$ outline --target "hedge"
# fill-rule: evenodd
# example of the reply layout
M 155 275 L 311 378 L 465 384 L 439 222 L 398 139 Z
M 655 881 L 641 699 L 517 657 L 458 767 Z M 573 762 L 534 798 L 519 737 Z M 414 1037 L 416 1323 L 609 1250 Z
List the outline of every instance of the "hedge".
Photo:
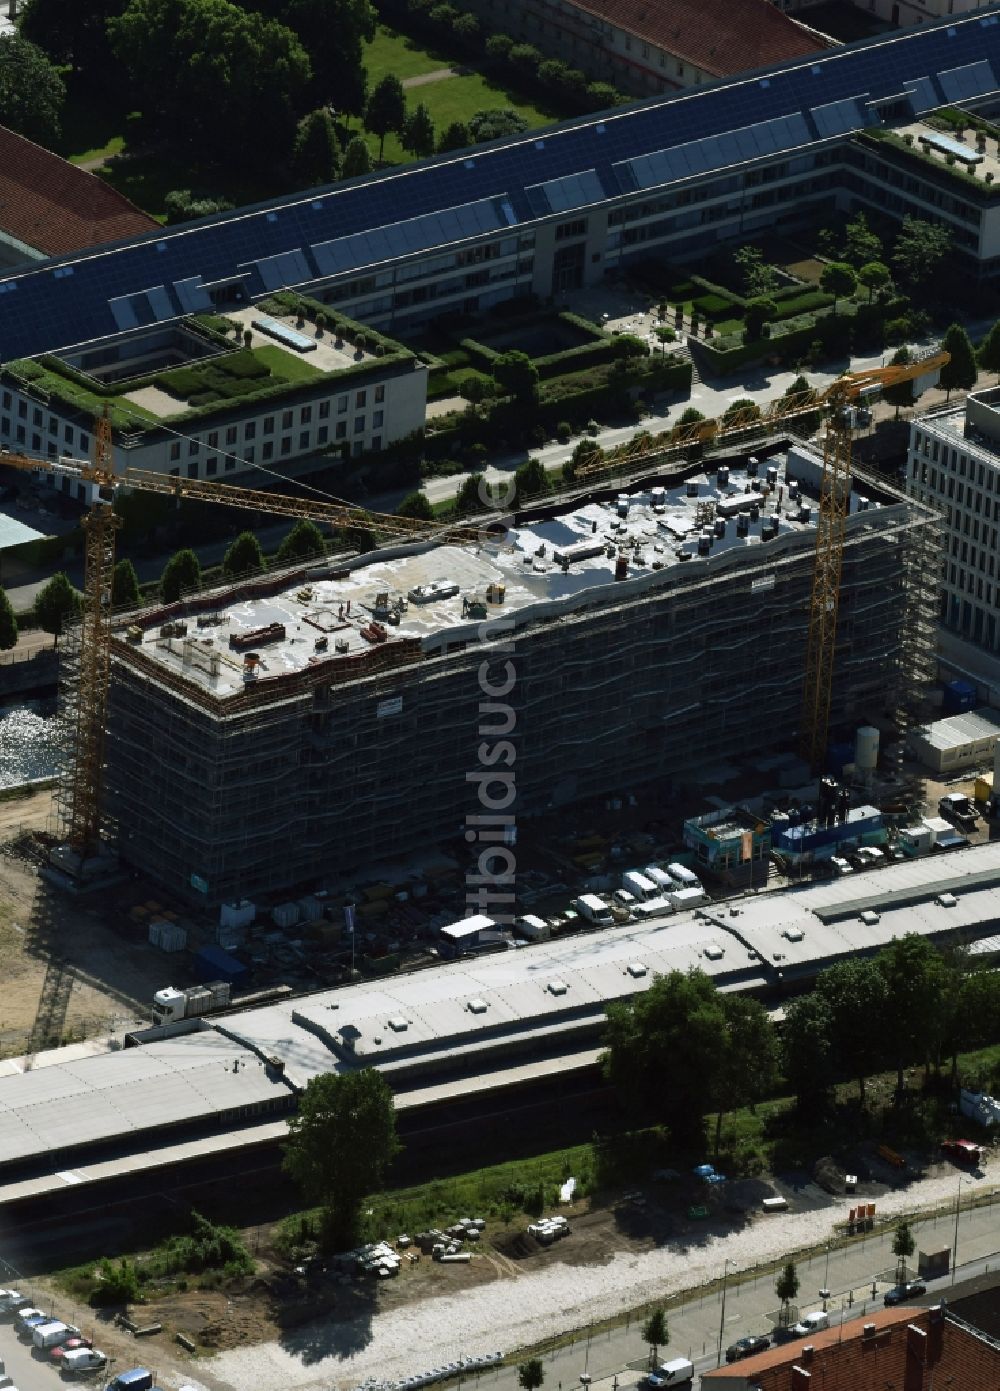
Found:
M 807 291 L 779 301 L 776 296 L 767 296 L 775 301 L 778 312 L 775 318 L 779 321 L 831 306 L 834 302 L 834 295 L 818 290 Z

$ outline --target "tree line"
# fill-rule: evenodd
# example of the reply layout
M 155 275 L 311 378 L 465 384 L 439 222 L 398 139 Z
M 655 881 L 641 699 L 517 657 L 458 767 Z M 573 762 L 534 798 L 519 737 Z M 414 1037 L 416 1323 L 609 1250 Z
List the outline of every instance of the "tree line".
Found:
M 868 1079 L 885 1069 L 896 1070 L 898 1094 L 902 1094 L 904 1069 L 917 1063 L 938 1071 L 947 1060 L 957 1071 L 957 1053 L 1000 1038 L 1000 974 L 971 967 L 969 958 L 959 951 L 943 952 L 918 935 L 908 933 L 871 958 L 850 958 L 820 972 L 813 990 L 788 1003 L 780 1038 L 761 1003 L 745 995 L 721 993 L 703 971 L 673 972 L 655 980 L 649 990 L 630 1001 L 609 1006 L 603 1070 L 629 1113 L 663 1122 L 678 1148 L 696 1150 L 704 1143 L 704 1117 L 714 1112 L 716 1152 L 724 1114 L 773 1096 L 782 1079 L 791 1088 L 803 1113 L 824 1109 L 836 1083 L 853 1078 L 863 1107 Z

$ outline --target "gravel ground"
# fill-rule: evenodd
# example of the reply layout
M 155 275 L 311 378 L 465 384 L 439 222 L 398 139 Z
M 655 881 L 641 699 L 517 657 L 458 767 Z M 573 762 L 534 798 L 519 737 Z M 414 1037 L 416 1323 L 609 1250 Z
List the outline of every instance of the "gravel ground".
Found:
M 472 1289 L 459 1297 L 428 1298 L 374 1317 L 370 1325 L 335 1323 L 311 1328 L 274 1343 L 223 1352 L 204 1365 L 210 1381 L 241 1391 L 258 1391 L 262 1384 L 302 1390 L 354 1387 L 367 1377 L 396 1380 L 422 1368 L 497 1349 L 507 1352 L 717 1277 L 726 1256 L 740 1268 L 771 1259 L 793 1250 L 821 1244 L 856 1201 L 844 1198 L 821 1210 L 785 1216 L 778 1222 L 756 1221 L 740 1233 L 721 1238 L 708 1237 L 695 1248 L 665 1246 L 646 1253 L 617 1253 L 606 1263 L 587 1267 L 560 1265 Z M 955 1175 L 951 1171 L 879 1197 L 879 1216 L 936 1207 L 955 1198 Z

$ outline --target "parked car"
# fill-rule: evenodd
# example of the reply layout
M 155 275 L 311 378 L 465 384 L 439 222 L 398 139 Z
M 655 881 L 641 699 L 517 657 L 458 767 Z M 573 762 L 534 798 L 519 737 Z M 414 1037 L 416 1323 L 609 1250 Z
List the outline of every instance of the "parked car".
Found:
M 94 1346 L 92 1340 L 81 1335 L 75 1335 L 68 1338 L 61 1344 L 50 1349 L 50 1359 L 57 1364 L 63 1359 L 68 1352 L 83 1349 L 90 1349 Z
M 796 1337 L 810 1336 L 822 1330 L 829 1328 L 830 1324 L 829 1314 L 821 1309 L 805 1314 L 791 1330 L 792 1335 Z
M 107 1365 L 107 1356 L 102 1352 L 88 1347 L 75 1349 L 67 1353 L 59 1365 L 60 1374 L 66 1378 L 89 1375 L 104 1370 Z
M 726 1360 L 731 1363 L 753 1355 L 771 1347 L 771 1341 L 768 1335 L 763 1334 L 759 1335 L 749 1335 L 741 1338 L 726 1350 Z
M 894 1306 L 926 1293 L 926 1283 L 921 1280 L 914 1280 L 896 1286 L 885 1293 L 883 1302 L 885 1306 Z
M 14 1328 L 19 1337 L 30 1337 L 32 1328 L 41 1323 L 50 1321 L 48 1315 L 36 1308 L 30 1306 L 19 1309 L 14 1322 Z

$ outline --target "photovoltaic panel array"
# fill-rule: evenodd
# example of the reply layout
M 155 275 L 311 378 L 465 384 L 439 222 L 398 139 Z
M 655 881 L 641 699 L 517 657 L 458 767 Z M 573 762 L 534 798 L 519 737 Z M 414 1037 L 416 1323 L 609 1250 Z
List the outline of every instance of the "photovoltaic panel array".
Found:
M 984 95 L 996 89 L 997 84 L 992 67 L 988 61 L 983 60 L 939 73 L 939 82 L 946 99 L 950 101 L 958 101 Z
M 941 94 L 937 91 L 934 80 L 930 77 L 926 77 L 904 82 L 904 89 L 909 95 L 910 101 L 915 115 L 932 110 L 941 104 L 943 99 Z
M 860 129 L 865 125 L 864 106 L 869 94 L 865 93 L 857 96 L 813 107 L 810 112 L 820 138 L 830 138 Z
M 330 275 L 404 257 L 419 252 L 493 232 L 510 224 L 500 199 L 486 199 L 391 224 L 368 233 L 356 234 L 312 245 L 311 252 L 321 275 Z
M 579 173 L 525 187 L 525 195 L 533 213 L 537 216 L 543 217 L 553 213 L 562 213 L 595 204 L 602 201 L 608 196 L 595 169 L 588 169 Z
M 614 167 L 623 191 L 658 187 L 695 175 L 710 172 L 808 144 L 813 139 L 803 115 L 797 114 L 764 121 L 760 123 L 631 159 Z

